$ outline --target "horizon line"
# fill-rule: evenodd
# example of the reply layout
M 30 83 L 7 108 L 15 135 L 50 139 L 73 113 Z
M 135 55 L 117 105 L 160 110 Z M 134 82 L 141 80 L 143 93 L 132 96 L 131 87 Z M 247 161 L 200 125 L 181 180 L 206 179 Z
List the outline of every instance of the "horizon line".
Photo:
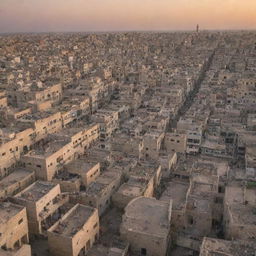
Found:
M 39 32 L 34 31 L 30 31 L 10 32 L 0 32 L 0 35 L 6 35 L 25 34 L 75 34 L 90 33 L 94 34 L 101 33 L 137 33 L 150 32 L 154 33 L 169 32 L 196 32 L 196 29 L 163 29 L 151 30 L 147 29 L 143 30 L 137 29 L 126 29 L 122 30 L 89 30 L 79 31 L 81 30 L 73 31 L 64 31 L 66 30 L 60 31 L 37 31 Z M 200 29 L 199 32 L 230 32 L 252 32 L 256 32 L 256 28 L 252 29 L 243 28 L 231 29 L 227 29 L 229 28 L 225 29 Z

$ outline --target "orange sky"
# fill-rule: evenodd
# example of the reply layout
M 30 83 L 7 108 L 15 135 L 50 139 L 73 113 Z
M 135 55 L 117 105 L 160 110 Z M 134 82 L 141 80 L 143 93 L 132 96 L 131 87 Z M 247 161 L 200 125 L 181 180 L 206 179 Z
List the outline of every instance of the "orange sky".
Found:
M 59 31 L 126 30 L 179 30 L 194 29 L 198 22 L 203 29 L 256 29 L 256 0 L 0 0 L 0 32 L 16 32 Z

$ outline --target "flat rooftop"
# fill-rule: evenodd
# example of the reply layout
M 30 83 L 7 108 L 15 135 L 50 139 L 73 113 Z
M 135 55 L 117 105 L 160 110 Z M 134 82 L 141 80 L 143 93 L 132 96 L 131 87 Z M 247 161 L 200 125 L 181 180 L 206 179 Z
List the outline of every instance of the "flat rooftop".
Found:
M 255 206 L 240 204 L 242 205 L 234 205 L 230 206 L 229 210 L 231 215 L 231 220 L 234 225 L 256 225 L 256 215 Z
M 94 162 L 85 162 L 85 160 L 81 159 L 77 159 L 73 161 L 65 166 L 65 169 L 69 172 L 79 174 L 85 174 L 91 170 L 94 167 L 101 164 Z
M 58 113 L 59 112 L 54 112 L 56 113 L 49 111 L 45 112 L 41 112 L 39 111 L 37 112 L 35 113 L 37 114 L 28 114 L 24 115 L 21 119 L 23 121 L 28 121 L 32 122 L 42 119 L 47 118 L 53 115 Z
M 121 173 L 117 172 L 108 171 L 104 172 L 99 176 L 95 179 L 97 180 L 91 183 L 86 191 L 86 194 L 91 195 L 99 195 L 103 192 L 106 187 L 118 178 L 121 177 Z
M 26 155 L 24 156 L 28 156 L 36 158 L 46 158 L 50 156 L 58 151 L 62 148 L 69 143 L 65 138 L 62 140 L 57 140 L 48 142 L 44 147 L 37 148 L 31 151 Z
M 234 256 L 253 256 L 255 255 L 256 247 L 256 243 L 254 242 L 242 241 L 237 240 L 235 241 L 230 241 L 218 239 L 210 238 L 204 238 L 204 240 L 201 248 L 201 252 L 200 256 L 229 256 L 227 255 Z
M 86 131 L 91 129 L 97 125 L 96 123 L 92 123 L 87 125 L 81 125 L 83 126 L 79 127 L 66 128 L 60 131 L 56 134 L 52 135 L 54 137 L 67 137 L 68 139 L 77 134 L 81 132 L 86 132 Z
M 109 185 L 107 184 L 113 183 L 111 182 L 118 178 L 121 177 L 121 173 L 116 171 L 106 171 L 101 174 L 101 175 L 97 177 L 96 182 L 102 184 Z
M 7 188 L 9 186 L 21 181 L 25 178 L 31 175 L 33 172 L 23 169 L 17 169 L 9 175 L 3 178 L 0 182 L 0 190 L 3 189 Z
M 170 202 L 168 203 L 161 201 L 155 199 L 155 198 L 140 197 L 133 200 L 129 203 L 125 209 L 125 213 L 123 216 L 123 220 L 122 225 L 125 229 L 130 231 L 148 234 L 160 237 L 166 237 L 169 232 L 170 223 L 169 218 L 169 212 Z
M 8 202 L 3 202 L 1 203 L 0 204 L 0 224 L 6 223 L 8 221 L 17 214 L 23 209 L 24 209 L 24 206 L 22 206 Z
M 189 184 L 180 182 L 176 181 L 178 182 L 169 182 L 166 189 L 163 193 L 160 199 L 161 201 L 165 201 L 169 202 L 172 198 L 173 202 L 173 206 L 172 204 L 173 210 L 181 210 L 185 207 L 186 203 L 186 196 L 189 188 Z
M 17 198 L 21 198 L 27 201 L 32 201 L 36 202 L 37 201 L 44 196 L 57 185 L 47 182 L 41 181 L 37 181 L 31 185 L 27 188 L 15 196 Z
M 145 189 L 145 187 L 144 187 L 139 184 L 138 185 L 134 184 L 125 183 L 121 185 L 117 192 L 119 194 L 124 195 L 122 196 L 135 197 L 142 196 L 143 193 Z
M 136 176 L 144 176 L 149 177 L 153 176 L 156 172 L 160 165 L 153 163 L 152 164 L 148 163 L 147 164 L 145 163 L 138 162 L 136 166 L 131 169 L 130 174 Z
M 62 236 L 72 237 L 82 229 L 84 225 L 93 214 L 95 211 L 95 209 L 91 207 L 79 204 L 77 204 L 77 205 L 70 209 L 62 218 L 57 225 L 53 227 L 53 229 L 50 228 L 49 232 L 53 232 L 58 234 Z

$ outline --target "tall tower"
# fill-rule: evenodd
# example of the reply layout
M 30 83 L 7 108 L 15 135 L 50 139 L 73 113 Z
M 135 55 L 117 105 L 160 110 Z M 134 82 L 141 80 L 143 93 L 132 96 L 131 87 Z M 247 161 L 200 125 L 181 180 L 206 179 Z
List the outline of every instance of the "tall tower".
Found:
M 199 24 L 197 24 L 196 28 L 196 32 L 199 33 Z

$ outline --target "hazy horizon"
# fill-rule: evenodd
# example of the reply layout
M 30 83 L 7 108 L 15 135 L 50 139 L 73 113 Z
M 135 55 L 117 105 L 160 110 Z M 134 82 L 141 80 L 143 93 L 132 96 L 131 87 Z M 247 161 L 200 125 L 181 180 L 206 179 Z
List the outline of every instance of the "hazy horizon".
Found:
M 199 0 L 159 0 L 142 0 L 138 1 L 132 0 L 127 1 L 123 0 L 18 0 L 0 0 L 0 33 L 44 33 L 57 32 L 61 33 L 84 32 L 113 32 L 146 31 L 188 31 L 195 30 L 196 24 L 199 24 L 202 30 L 256 30 L 256 0 L 250 0 L 243 1 L 239 0 Z

